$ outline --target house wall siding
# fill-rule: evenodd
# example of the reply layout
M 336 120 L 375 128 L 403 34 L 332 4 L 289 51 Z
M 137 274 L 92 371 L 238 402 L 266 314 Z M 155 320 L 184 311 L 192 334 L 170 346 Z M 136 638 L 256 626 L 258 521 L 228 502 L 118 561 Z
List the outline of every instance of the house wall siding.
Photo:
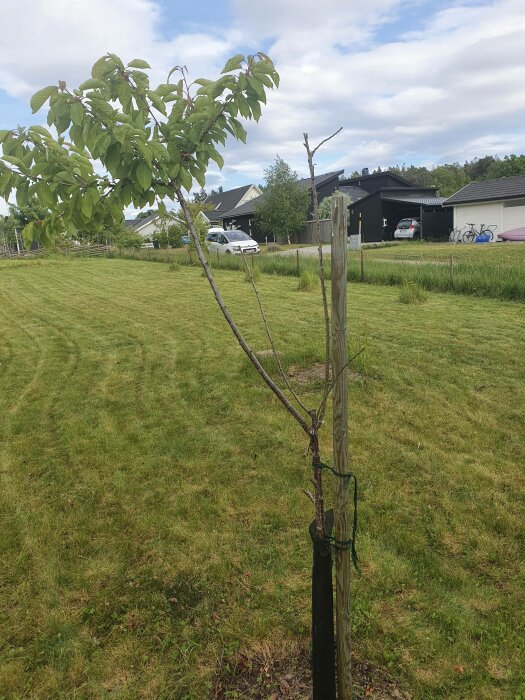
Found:
M 508 231 L 517 228 L 525 227 L 525 200 L 516 200 L 514 201 L 508 201 L 504 203 L 503 208 L 502 232 Z
M 459 205 L 454 206 L 454 228 L 461 229 L 473 224 L 479 231 L 481 224 L 495 226 L 495 233 L 497 234 L 503 231 L 503 201 L 478 203 Z

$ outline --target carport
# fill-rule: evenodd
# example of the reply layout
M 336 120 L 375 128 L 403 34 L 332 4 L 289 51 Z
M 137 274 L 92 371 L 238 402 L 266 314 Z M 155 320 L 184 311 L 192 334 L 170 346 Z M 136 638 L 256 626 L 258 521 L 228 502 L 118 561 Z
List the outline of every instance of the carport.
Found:
M 424 188 L 392 187 L 378 190 L 367 195 L 349 206 L 349 234 L 354 235 L 359 233 L 359 222 L 361 222 L 361 229 L 362 241 L 366 243 L 392 239 L 394 231 L 399 221 L 404 218 L 417 218 L 421 221 L 422 238 L 433 239 L 447 239 L 452 225 L 452 214 L 442 206 L 445 198 L 436 196 L 436 188 Z
M 438 238 L 447 239 L 450 230 L 453 226 L 453 219 L 448 209 L 443 208 L 444 197 L 428 196 L 388 195 L 382 194 L 384 217 L 387 221 L 386 231 L 388 236 L 392 236 L 398 222 L 403 218 L 419 218 L 421 226 L 421 238 L 434 239 Z

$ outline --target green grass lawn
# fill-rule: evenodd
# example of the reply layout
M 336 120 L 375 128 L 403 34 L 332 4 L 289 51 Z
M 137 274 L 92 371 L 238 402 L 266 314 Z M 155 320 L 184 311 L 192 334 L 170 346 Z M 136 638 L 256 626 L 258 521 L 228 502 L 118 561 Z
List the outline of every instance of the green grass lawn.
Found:
M 412 281 L 429 290 L 508 300 L 525 301 L 525 245 L 517 243 L 484 245 L 413 242 L 389 243 L 382 247 L 368 247 L 363 250 L 363 268 L 360 252 L 350 251 L 348 257 L 348 280 L 394 286 Z M 254 260 L 250 259 L 263 272 L 288 276 L 298 276 L 302 270 L 318 271 L 318 263 L 315 256 L 306 255 L 299 250 L 299 261 L 295 255 L 263 254 Z M 183 265 L 198 264 L 196 255 L 186 248 L 171 250 L 129 250 L 115 251 L 116 256 L 160 262 L 175 261 Z M 244 262 L 238 255 L 209 255 L 211 265 L 218 269 L 244 270 Z M 328 254 L 326 262 L 326 275 L 330 275 L 330 260 Z
M 301 491 L 310 481 L 304 437 L 264 387 L 235 344 L 198 269 L 120 260 L 98 260 L 2 263 L 0 271 L 0 515 L 0 698 L 92 698 L 201 700 L 211 698 L 214 676 L 245 649 L 282 649 L 308 637 L 310 554 L 307 526 L 313 510 Z M 417 698 L 524 699 L 525 695 L 524 583 L 525 464 L 525 307 L 518 303 L 434 293 L 420 306 L 400 304 L 396 287 L 352 284 L 349 290 L 349 330 L 352 351 L 364 346 L 351 383 L 351 462 L 360 479 L 360 530 L 358 545 L 363 575 L 354 579 L 354 644 L 358 656 L 384 668 Z M 297 278 L 263 275 L 259 287 L 286 366 L 307 367 L 322 356 L 322 321 L 319 294 L 297 292 Z M 267 349 L 248 284 L 236 271 L 216 271 L 229 306 L 256 349 Z M 315 403 L 320 387 L 314 383 L 301 387 L 305 400 Z M 330 417 L 324 433 L 323 458 L 330 460 Z

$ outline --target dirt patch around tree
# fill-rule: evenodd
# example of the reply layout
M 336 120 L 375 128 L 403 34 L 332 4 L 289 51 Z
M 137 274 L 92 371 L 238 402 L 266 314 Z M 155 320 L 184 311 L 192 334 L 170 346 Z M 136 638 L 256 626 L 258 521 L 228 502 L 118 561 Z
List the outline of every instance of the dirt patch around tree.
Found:
M 298 384 L 299 386 L 304 387 L 324 381 L 325 371 L 325 364 L 320 362 L 316 362 L 305 368 L 299 367 L 294 365 L 290 366 L 287 372 L 288 377 Z M 361 381 L 364 377 L 362 374 L 348 367 L 347 370 L 349 381 Z
M 215 681 L 213 700 L 245 699 L 250 700 L 311 700 L 312 694 L 311 685 L 310 654 L 306 643 L 290 642 L 276 649 L 264 644 L 242 653 L 224 665 Z M 354 696 L 355 700 L 411 700 L 412 695 L 399 687 L 382 669 L 374 668 L 371 664 L 353 657 Z

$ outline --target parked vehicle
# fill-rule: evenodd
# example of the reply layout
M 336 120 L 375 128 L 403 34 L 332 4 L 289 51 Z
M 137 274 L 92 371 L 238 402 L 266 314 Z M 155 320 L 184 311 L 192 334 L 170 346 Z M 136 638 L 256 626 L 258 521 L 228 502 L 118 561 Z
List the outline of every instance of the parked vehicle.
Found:
M 210 252 L 215 252 L 219 254 L 241 254 L 241 252 L 245 254 L 256 254 L 260 252 L 259 244 L 242 230 L 224 230 L 221 232 L 209 232 L 207 237 L 208 241 L 208 248 Z
M 398 222 L 394 235 L 394 239 L 416 239 L 420 238 L 421 230 L 419 219 L 415 218 L 404 218 Z
M 181 236 L 181 241 L 183 245 L 189 245 L 190 241 L 190 235 L 188 234 L 186 234 Z

